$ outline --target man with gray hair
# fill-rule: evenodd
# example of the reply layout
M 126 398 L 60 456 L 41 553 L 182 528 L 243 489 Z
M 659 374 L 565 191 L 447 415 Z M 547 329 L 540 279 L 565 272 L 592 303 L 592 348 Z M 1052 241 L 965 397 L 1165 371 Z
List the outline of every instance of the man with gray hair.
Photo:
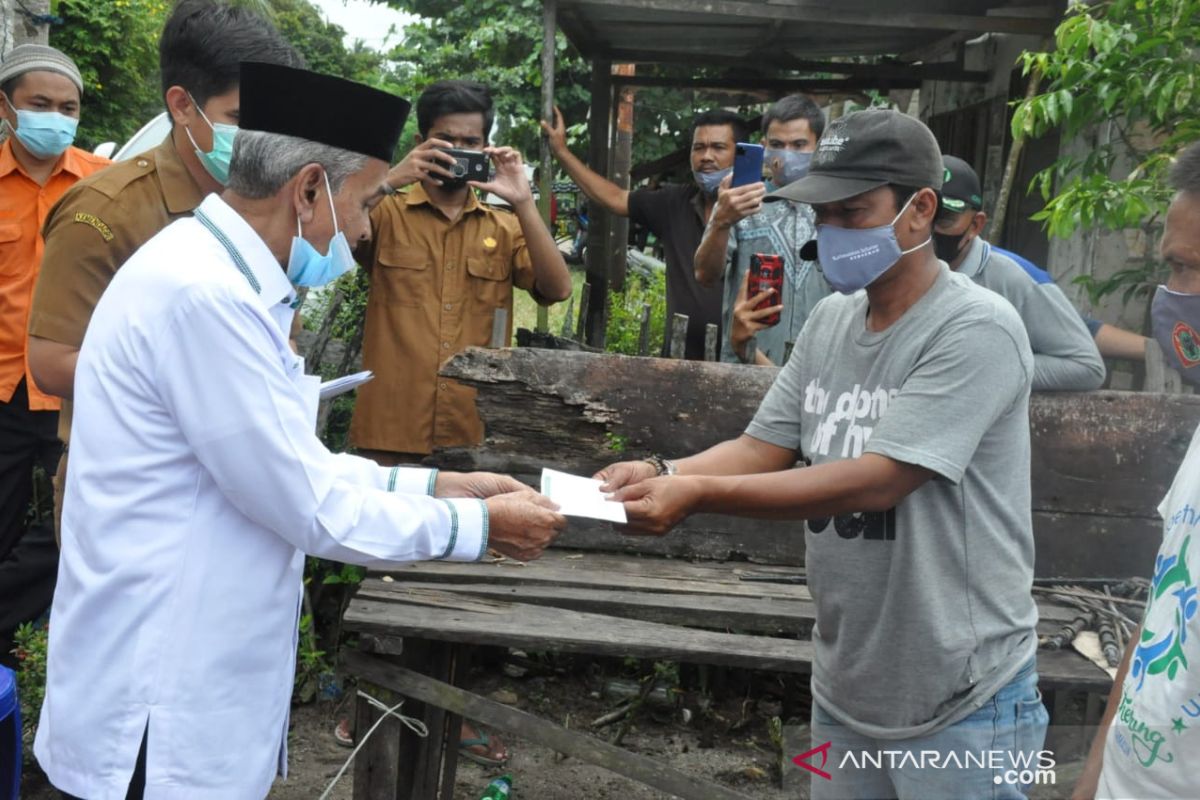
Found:
M 378 466 L 366 459 L 329 453 L 314 434 L 318 386 L 286 341 L 296 302 L 293 284 L 321 285 L 351 265 L 350 241 L 369 237 L 369 210 L 381 200 L 390 157 L 409 109 L 407 101 L 362 85 L 285 66 L 246 63 L 241 70 L 241 129 L 235 138 L 227 190 L 202 201 L 193 218 L 176 221 L 148 242 L 120 269 L 94 311 L 76 367 L 71 469 L 63 518 L 62 567 L 52 609 L 47 688 L 34 752 L 53 784 L 69 796 L 100 798 L 134 796 L 263 797 L 286 766 L 286 738 L 305 554 L 375 567 L 428 559 L 476 561 L 490 546 L 519 560 L 537 557 L 566 522 L 549 501 L 506 476 Z M 323 97 L 321 114 L 312 114 L 310 98 Z

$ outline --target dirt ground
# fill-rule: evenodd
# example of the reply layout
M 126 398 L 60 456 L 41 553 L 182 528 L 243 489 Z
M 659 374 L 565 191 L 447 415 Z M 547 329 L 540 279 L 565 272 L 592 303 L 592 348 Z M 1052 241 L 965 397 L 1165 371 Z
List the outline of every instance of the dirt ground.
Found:
M 621 743 L 624 748 L 660 761 L 701 780 L 721 784 L 758 800 L 806 800 L 809 791 L 806 779 L 787 792 L 780 788 L 779 757 L 770 735 L 768 719 L 781 713 L 778 685 L 769 682 L 750 685 L 721 686 L 710 692 L 684 691 L 677 707 L 645 706 Z M 511 754 L 510 762 L 502 768 L 486 768 L 460 758 L 454 800 L 477 800 L 492 779 L 502 774 L 513 775 L 515 800 L 656 800 L 669 796 L 574 758 L 560 758 L 550 749 L 499 731 Z M 562 724 L 569 717 L 569 728 L 584 728 L 619 703 L 603 694 L 605 683 L 613 679 L 613 666 L 582 665 L 567 660 L 548 670 L 533 670 L 522 677 L 510 677 L 494 664 L 472 673 L 467 688 L 494 699 L 513 701 L 518 708 Z M 289 775 L 286 781 L 277 781 L 269 796 L 270 800 L 315 800 L 322 795 L 351 752 L 335 742 L 332 732 L 341 711 L 337 703 L 323 702 L 293 708 L 289 745 Z M 1037 788 L 1030 796 L 1036 800 L 1057 800 L 1068 796 L 1080 764 L 1059 764 L 1057 786 Z M 57 800 L 57 795 L 35 768 L 26 772 L 21 797 L 27 800 Z M 328 797 L 332 800 L 352 800 L 353 764 Z M 598 730 L 598 735 L 611 736 L 615 725 Z M 695 685 L 694 675 L 682 683 Z M 684 708 L 692 713 L 685 724 Z

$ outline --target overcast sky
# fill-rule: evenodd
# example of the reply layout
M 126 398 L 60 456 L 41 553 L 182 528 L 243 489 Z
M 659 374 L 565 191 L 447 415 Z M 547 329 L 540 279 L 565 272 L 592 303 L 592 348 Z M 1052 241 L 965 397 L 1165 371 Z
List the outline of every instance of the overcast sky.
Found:
M 389 27 L 394 25 L 396 29 L 388 43 L 393 44 L 398 40 L 404 26 L 413 16 L 393 9 L 384 4 L 368 2 L 367 0 L 312 0 L 329 21 L 342 27 L 346 32 L 346 44 L 350 45 L 356 40 L 362 40 L 369 48 L 380 49 L 384 47 Z

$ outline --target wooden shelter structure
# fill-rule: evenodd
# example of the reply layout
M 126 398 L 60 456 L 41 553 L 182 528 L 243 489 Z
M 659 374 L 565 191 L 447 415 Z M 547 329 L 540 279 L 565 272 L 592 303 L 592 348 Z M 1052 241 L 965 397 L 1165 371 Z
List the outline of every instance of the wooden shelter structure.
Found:
M 559 29 L 592 64 L 588 163 L 595 171 L 628 188 L 630 182 L 629 119 L 618 120 L 616 97 L 627 87 L 652 86 L 719 91 L 752 91 L 777 96 L 797 92 L 820 95 L 866 91 L 909 92 L 934 82 L 987 84 L 996 77 L 990 70 L 968 69 L 964 62 L 965 43 L 987 34 L 1010 34 L 1042 37 L 1052 33 L 1065 8 L 1064 0 L 911 0 L 902 6 L 882 0 L 544 0 L 543 116 L 553 118 L 554 78 L 554 35 Z M 626 223 L 599 209 L 593 209 L 589 231 L 587 270 L 590 289 L 586 337 L 590 344 L 603 345 L 608 288 L 623 285 Z M 613 67 L 623 65 L 687 64 L 705 68 L 703 77 L 662 77 Z M 542 144 L 541 196 L 548 199 L 554 170 L 548 148 Z M 1001 124 L 990 127 L 1003 138 Z

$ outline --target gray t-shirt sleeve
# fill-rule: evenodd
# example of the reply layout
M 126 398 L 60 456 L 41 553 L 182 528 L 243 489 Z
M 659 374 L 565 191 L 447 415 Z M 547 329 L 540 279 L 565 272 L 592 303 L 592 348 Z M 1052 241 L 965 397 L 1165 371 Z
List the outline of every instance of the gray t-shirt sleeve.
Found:
M 1106 376 L 1106 367 L 1086 324 L 1059 287 L 1053 284 L 1030 284 L 1026 307 L 1020 311 L 1029 336 L 1034 358 L 1033 389 L 1049 391 L 1085 391 L 1100 388 Z
M 1029 347 L 1014 315 L 1008 326 L 993 313 L 983 316 L 970 312 L 949 323 L 934 338 L 888 404 L 863 451 L 932 470 L 955 484 L 961 480 L 981 441 L 994 422 L 1029 394 L 1031 377 Z
M 746 434 L 761 441 L 798 452 L 802 451 L 802 434 L 801 415 L 803 390 L 800 352 L 804 349 L 802 341 L 798 340 L 791 356 L 781 369 L 746 430 Z M 806 335 L 802 331 L 801 339 Z

